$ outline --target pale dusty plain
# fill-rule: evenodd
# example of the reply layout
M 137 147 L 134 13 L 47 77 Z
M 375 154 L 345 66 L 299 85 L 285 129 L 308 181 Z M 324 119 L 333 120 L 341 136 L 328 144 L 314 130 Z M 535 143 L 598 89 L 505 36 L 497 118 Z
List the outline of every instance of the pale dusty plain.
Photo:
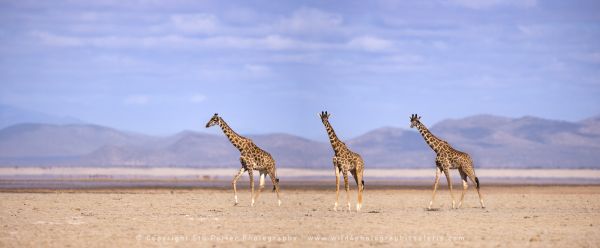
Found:
M 471 188 L 467 193 L 463 208 L 452 211 L 449 192 L 443 183 L 434 206 L 436 211 L 425 211 L 431 195 L 431 189 L 402 187 L 386 189 L 366 189 L 363 212 L 333 211 L 335 190 L 282 189 L 283 206 L 277 207 L 275 194 L 265 189 L 254 208 L 249 206 L 250 198 L 248 186 L 243 183 L 240 187 L 240 205 L 234 207 L 232 190 L 218 189 L 131 189 L 5 191 L 0 193 L 0 247 L 140 247 L 144 246 L 229 247 L 268 247 L 287 246 L 296 247 L 319 246 L 326 247 L 359 246 L 396 247 L 401 246 L 420 247 L 473 246 L 494 247 L 600 247 L 600 186 L 482 186 L 487 208 L 479 208 L 476 192 Z M 356 191 L 351 190 L 352 207 L 356 201 Z M 343 191 L 340 196 L 343 203 L 346 197 Z M 455 190 L 457 198 L 461 190 Z

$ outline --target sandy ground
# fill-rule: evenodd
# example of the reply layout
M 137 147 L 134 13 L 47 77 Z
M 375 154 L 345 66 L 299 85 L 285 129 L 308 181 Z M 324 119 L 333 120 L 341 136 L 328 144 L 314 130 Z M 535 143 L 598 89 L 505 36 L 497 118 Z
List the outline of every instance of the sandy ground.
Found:
M 255 207 L 249 207 L 250 197 L 248 187 L 240 184 L 240 205 L 234 207 L 232 191 L 217 189 L 143 189 L 47 191 L 33 192 L 0 192 L 0 247 L 70 247 L 187 246 L 240 246 L 268 247 L 285 245 L 297 247 L 314 246 L 378 246 L 443 247 L 453 245 L 496 247 L 532 246 L 541 247 L 600 247 L 600 186 L 540 186 L 482 187 L 487 209 L 479 209 L 476 193 L 471 188 L 466 196 L 463 209 L 450 210 L 450 197 L 446 187 L 439 192 L 434 211 L 425 211 L 432 191 L 428 188 L 366 189 L 363 212 L 332 211 L 335 194 L 334 190 L 312 190 L 290 189 L 282 192 L 283 206 L 277 207 L 275 194 L 265 190 Z M 352 191 L 351 201 L 354 207 L 357 191 Z

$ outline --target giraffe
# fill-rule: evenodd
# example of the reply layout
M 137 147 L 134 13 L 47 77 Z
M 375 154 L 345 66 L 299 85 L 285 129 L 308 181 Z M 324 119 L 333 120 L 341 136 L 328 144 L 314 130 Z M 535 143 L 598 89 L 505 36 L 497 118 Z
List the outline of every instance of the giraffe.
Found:
M 276 191 L 278 200 L 278 205 L 281 206 L 281 202 L 279 192 L 279 180 L 276 176 L 275 162 L 271 155 L 254 144 L 252 140 L 242 136 L 233 131 L 225 121 L 215 113 L 206 125 L 206 128 L 216 125 L 220 126 L 222 130 L 229 140 L 241 153 L 240 160 L 242 167 L 234 177 L 232 181 L 235 202 L 233 206 L 238 205 L 238 199 L 236 185 L 238 180 L 245 171 L 248 171 L 250 181 L 252 202 L 250 206 L 254 206 L 256 200 L 259 196 L 265 185 L 265 176 L 268 174 L 273 184 L 273 191 Z M 258 170 L 260 175 L 258 192 L 254 196 L 254 178 L 253 174 L 254 170 Z
M 328 119 L 330 115 L 326 112 L 321 112 L 320 117 L 328 134 L 334 152 L 333 163 L 336 179 L 336 199 L 334 207 L 334 211 L 337 211 L 338 204 L 339 200 L 340 174 L 343 176 L 345 185 L 347 204 L 348 211 L 350 211 L 349 189 L 348 172 L 350 172 L 356 181 L 358 189 L 358 201 L 356 205 L 356 210 L 359 211 L 362 207 L 362 194 L 364 190 L 364 182 L 363 178 L 364 168 L 364 162 L 360 155 L 350 150 L 336 135 Z
M 455 200 L 452 191 L 452 185 L 449 169 L 458 169 L 463 183 L 463 189 L 458 207 L 460 208 L 464 199 L 464 195 L 468 187 L 467 177 L 475 184 L 480 201 L 481 207 L 485 209 L 485 206 L 480 191 L 480 185 L 478 177 L 476 177 L 472 160 L 468 154 L 454 149 L 449 143 L 434 136 L 420 121 L 420 116 L 413 114 L 410 118 L 411 123 L 410 128 L 416 127 L 423 137 L 426 142 L 433 150 L 436 154 L 436 173 L 435 182 L 433 188 L 432 200 L 430 201 L 428 209 L 431 209 L 435 196 L 441 172 L 443 171 L 447 180 L 448 185 L 452 199 L 452 208 L 455 209 Z

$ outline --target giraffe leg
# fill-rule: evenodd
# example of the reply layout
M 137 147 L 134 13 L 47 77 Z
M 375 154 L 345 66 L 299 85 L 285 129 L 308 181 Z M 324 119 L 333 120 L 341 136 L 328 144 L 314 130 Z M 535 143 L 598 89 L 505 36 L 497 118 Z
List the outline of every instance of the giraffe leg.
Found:
M 342 172 L 342 174 L 344 178 L 345 187 L 347 203 L 347 208 L 349 212 L 350 210 L 350 203 L 349 186 L 348 175 L 348 171 L 347 169 L 343 169 Z
M 468 188 L 467 175 L 462 169 L 459 169 L 459 172 L 462 180 L 463 188 L 463 189 L 459 203 L 457 208 L 460 208 L 462 205 L 465 193 L 466 192 Z
M 362 207 L 363 197 L 364 186 L 363 181 L 363 172 L 362 167 L 361 169 L 357 169 L 356 176 L 357 176 L 356 179 L 358 191 L 358 196 L 357 211 L 360 211 Z
M 261 193 L 265 186 L 265 180 L 266 172 L 264 171 L 259 171 L 259 188 L 256 194 L 255 199 L 257 201 L 259 197 L 260 193 Z
M 361 180 L 363 179 L 359 180 L 358 171 L 358 169 L 356 169 L 350 171 L 357 185 L 358 199 L 357 203 L 356 204 L 356 208 L 357 212 L 360 211 L 361 206 L 360 205 L 362 201 L 361 186 L 361 185 L 359 182 L 363 181 Z
M 339 196 L 340 180 L 340 169 L 337 164 L 335 157 L 334 159 L 334 166 L 336 181 L 336 200 L 334 206 L 334 211 L 337 211 L 338 204 L 339 200 Z
M 451 175 L 450 175 L 448 167 L 445 167 L 444 172 L 444 173 L 446 177 L 452 200 L 452 209 L 456 208 L 455 207 L 455 199 L 453 194 L 452 185 Z
M 431 209 L 431 207 L 435 199 L 436 193 L 436 192 L 438 185 L 440 177 L 441 172 L 440 168 L 436 166 L 436 171 L 435 180 L 433 188 L 432 198 L 429 205 L 428 209 Z
M 237 174 L 234 177 L 232 181 L 232 184 L 234 192 L 234 197 L 235 201 L 234 206 L 237 205 L 238 205 L 238 200 L 237 191 L 236 187 L 237 181 L 245 171 L 245 168 L 241 168 Z
M 255 202 L 254 195 L 254 183 L 253 170 L 251 169 L 249 169 L 248 172 L 250 180 L 251 192 L 251 200 L 252 198 L 251 206 L 254 206 Z
M 485 208 L 484 202 L 482 196 L 480 192 L 480 188 L 479 179 L 474 175 L 476 174 L 472 173 L 469 176 L 470 180 L 475 184 L 478 195 L 480 200 L 480 204 L 482 208 Z
M 278 201 L 278 205 L 281 206 L 281 203 L 279 191 L 279 181 L 275 176 L 276 173 L 274 171 L 269 173 L 269 177 L 271 178 L 273 184 L 277 195 Z

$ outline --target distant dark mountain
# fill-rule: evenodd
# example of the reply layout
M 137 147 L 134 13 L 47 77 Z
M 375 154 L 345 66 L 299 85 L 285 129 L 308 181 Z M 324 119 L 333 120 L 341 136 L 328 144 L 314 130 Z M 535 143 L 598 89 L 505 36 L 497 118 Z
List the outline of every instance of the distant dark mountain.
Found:
M 23 123 L 35 123 L 58 124 L 83 124 L 84 122 L 78 119 L 72 117 L 51 115 L 39 112 L 16 107 L 8 105 L 4 105 L 0 104 L 0 128 L 4 128 L 13 125 Z
M 101 126 L 80 124 L 76 125 L 18 124 L 0 130 L 0 166 L 145 166 L 212 167 L 239 167 L 239 153 L 222 134 L 217 135 L 187 131 L 164 137 L 157 137 L 125 132 Z M 456 148 L 472 155 L 477 167 L 500 168 L 520 168 L 525 167 L 548 168 L 600 168 L 600 116 L 577 122 L 570 122 L 542 119 L 534 117 L 510 118 L 487 115 L 479 115 L 466 118 L 445 120 L 434 125 L 428 125 L 426 118 L 421 120 L 439 137 L 446 140 Z M 368 168 L 433 168 L 434 154 L 424 141 L 420 134 L 414 130 L 391 127 L 383 127 L 346 141 L 349 147 L 363 156 Z M 329 144 L 286 134 L 247 135 L 276 159 L 278 167 L 295 168 L 332 168 L 332 150 Z
M 582 130 L 581 130 L 584 134 L 599 135 L 600 135 L 600 115 L 593 117 L 582 121 L 581 123 L 583 126 Z
M 430 166 L 434 160 L 433 158 L 434 154 L 425 143 L 418 132 L 392 127 L 384 127 L 369 132 L 356 138 L 349 140 L 346 144 L 354 151 L 360 153 L 368 166 L 385 167 L 417 167 Z
M 457 148 L 469 152 L 480 165 L 486 167 L 520 167 L 524 166 L 533 167 L 600 167 L 600 153 L 600 135 L 594 134 L 588 130 L 599 130 L 600 122 L 594 123 L 577 123 L 542 119 L 528 116 L 515 119 L 487 116 L 475 116 L 458 120 L 448 120 L 440 122 L 432 127 L 432 131 L 452 144 Z
M 275 158 L 278 165 L 283 165 L 287 167 L 306 168 L 312 168 L 325 167 L 332 164 L 332 158 L 333 152 L 329 144 L 310 140 L 296 136 L 285 134 L 269 134 L 267 135 L 261 135 L 249 136 L 258 146 L 267 151 Z
M 157 139 L 149 136 L 128 133 L 105 127 L 95 125 L 79 124 L 62 125 L 46 124 L 37 124 L 28 123 L 11 126 L 0 130 L 0 157 L 37 157 L 60 156 L 77 156 L 87 154 L 105 145 L 124 146 L 129 146 L 143 143 Z

